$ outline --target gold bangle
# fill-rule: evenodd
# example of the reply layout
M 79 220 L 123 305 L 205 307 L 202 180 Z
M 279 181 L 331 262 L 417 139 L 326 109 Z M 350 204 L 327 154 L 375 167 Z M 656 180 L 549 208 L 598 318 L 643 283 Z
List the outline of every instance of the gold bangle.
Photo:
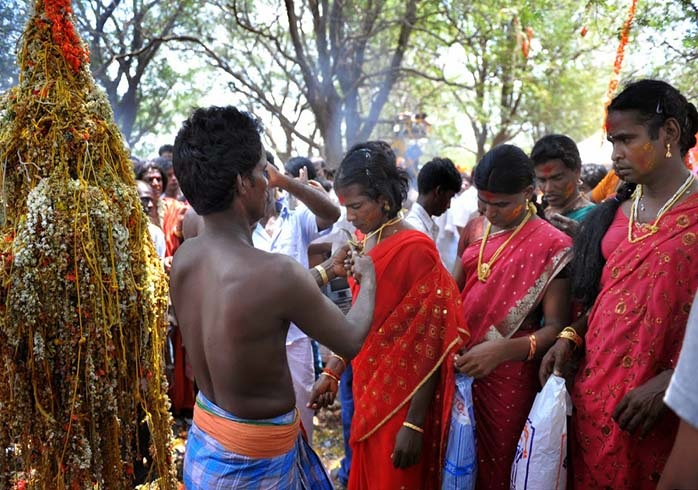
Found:
M 574 349 L 579 348 L 583 345 L 583 339 L 576 331 L 573 327 L 569 326 L 563 329 L 556 337 L 564 339 L 571 341 L 574 345 Z
M 535 355 L 537 348 L 537 344 L 535 334 L 531 334 L 528 336 L 529 340 L 529 351 L 528 356 L 526 360 L 528 361 L 532 360 L 535 356 Z
M 347 364 L 344 358 L 341 356 L 335 353 L 332 353 L 330 357 L 338 359 L 342 364 L 343 365 L 343 369 L 346 369 L 347 365 Z
M 402 424 L 403 426 L 423 434 L 424 433 L 424 429 L 407 421 L 404 421 Z
M 322 265 L 318 265 L 313 268 L 317 270 L 321 278 L 323 286 L 329 283 L 329 279 L 328 275 L 326 271 Z
M 320 374 L 328 377 L 338 383 L 340 382 L 339 378 L 335 375 L 329 372 L 325 371 L 324 371 L 320 373 Z

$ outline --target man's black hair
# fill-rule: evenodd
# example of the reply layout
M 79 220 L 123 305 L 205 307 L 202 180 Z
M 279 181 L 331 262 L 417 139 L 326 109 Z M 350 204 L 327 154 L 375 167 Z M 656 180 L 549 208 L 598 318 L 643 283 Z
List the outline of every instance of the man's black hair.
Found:
M 165 144 L 160 147 L 158 151 L 158 154 L 161 158 L 163 154 L 168 152 L 173 153 L 174 151 L 174 146 L 170 144 Z
M 202 216 L 227 209 L 233 201 L 236 191 L 236 181 L 238 176 L 249 176 L 262 156 L 263 147 L 260 136 L 261 127 L 257 119 L 249 113 L 241 111 L 232 106 L 222 107 L 199 108 L 184 122 L 175 140 L 173 158 L 175 173 L 184 194 L 196 212 Z
M 418 177 L 418 191 L 421 196 L 430 192 L 439 187 L 446 191 L 460 192 L 462 184 L 462 178 L 455 165 L 450 159 L 436 157 L 425 164 L 420 171 Z
M 536 142 L 531 152 L 531 156 L 534 166 L 543 164 L 551 160 L 558 159 L 562 161 L 566 167 L 574 171 L 580 170 L 582 164 L 580 155 L 577 146 L 573 140 L 567 136 L 558 134 L 551 134 L 543 137 Z
M 298 157 L 293 157 L 287 161 L 285 165 L 285 169 L 287 173 L 294 177 L 299 177 L 300 170 L 304 167 L 306 167 L 307 176 L 308 180 L 315 180 L 317 176 L 314 164 L 308 158 L 304 157 L 296 156 Z

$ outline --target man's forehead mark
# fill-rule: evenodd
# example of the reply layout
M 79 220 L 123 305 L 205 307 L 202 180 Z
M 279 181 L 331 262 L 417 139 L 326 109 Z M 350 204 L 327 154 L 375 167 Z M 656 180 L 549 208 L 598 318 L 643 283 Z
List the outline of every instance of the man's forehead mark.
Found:
M 541 172 L 542 172 L 544 176 L 549 176 L 554 170 L 554 165 L 550 163 L 547 163 L 540 166 Z

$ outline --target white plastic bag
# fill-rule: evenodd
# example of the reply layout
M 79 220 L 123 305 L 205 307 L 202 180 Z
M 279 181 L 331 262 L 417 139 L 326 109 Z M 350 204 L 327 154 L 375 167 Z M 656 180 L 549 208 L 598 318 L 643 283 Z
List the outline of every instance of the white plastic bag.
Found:
M 510 485 L 511 490 L 565 490 L 567 477 L 567 417 L 572 411 L 572 404 L 563 378 L 554 375 L 549 377 L 541 392 L 537 394 L 526 423 L 519 440 L 515 457 L 512 467 Z
M 472 391 L 473 378 L 461 373 L 456 373 L 456 387 L 453 399 L 451 417 L 442 482 L 442 490 L 473 490 L 476 482 L 476 454 L 475 429 L 473 412 Z

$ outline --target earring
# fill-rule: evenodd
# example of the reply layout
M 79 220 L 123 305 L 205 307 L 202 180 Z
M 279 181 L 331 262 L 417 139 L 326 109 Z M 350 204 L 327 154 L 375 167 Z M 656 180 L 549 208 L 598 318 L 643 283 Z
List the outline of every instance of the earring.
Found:
M 386 212 L 388 212 L 390 211 L 390 207 L 389 203 L 385 202 L 383 206 L 383 210 Z
M 666 158 L 670 158 L 672 155 L 671 150 L 671 146 L 668 142 L 666 145 L 666 151 L 665 156 Z

